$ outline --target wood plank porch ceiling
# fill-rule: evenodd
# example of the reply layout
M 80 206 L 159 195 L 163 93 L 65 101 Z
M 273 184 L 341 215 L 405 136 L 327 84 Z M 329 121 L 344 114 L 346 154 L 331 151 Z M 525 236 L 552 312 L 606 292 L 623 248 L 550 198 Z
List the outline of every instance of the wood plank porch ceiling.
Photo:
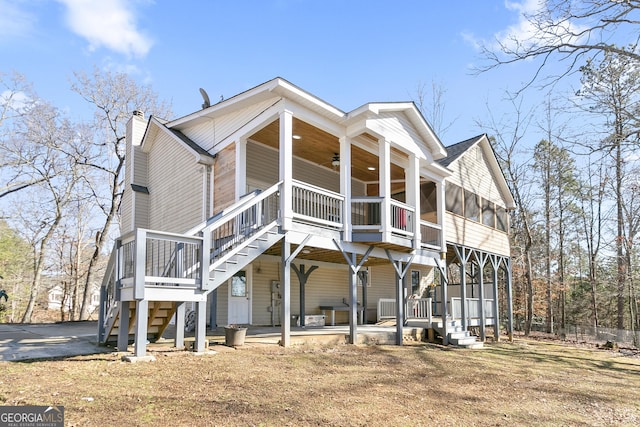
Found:
M 301 137 L 293 140 L 293 155 L 327 168 L 332 169 L 332 160 L 340 151 L 339 139 L 335 136 L 328 133 L 299 119 L 293 118 L 293 134 Z M 352 176 L 363 182 L 378 182 L 379 178 L 378 173 L 379 161 L 377 156 L 352 144 Z M 275 149 L 279 149 L 279 120 L 276 120 L 251 136 L 250 139 L 264 144 Z M 391 180 L 404 180 L 404 169 L 392 162 L 391 169 Z M 366 134 L 362 135 L 372 141 L 377 141 L 371 136 Z M 375 170 L 369 170 L 371 166 Z
M 346 261 L 342 253 L 337 250 L 330 250 L 313 247 L 305 247 L 310 252 L 305 254 L 303 249 L 295 259 L 299 262 L 304 260 L 312 263 L 313 261 L 322 262 L 347 265 Z M 375 246 L 379 248 L 408 253 L 410 249 L 402 246 L 386 243 L 376 243 Z M 370 266 L 390 263 L 389 259 L 370 256 L 363 266 Z M 281 256 L 281 244 L 276 244 L 267 250 L 264 254 L 275 256 Z M 292 253 L 297 249 L 298 245 L 292 245 L 291 251 Z M 357 262 L 360 262 L 362 255 L 357 255 Z

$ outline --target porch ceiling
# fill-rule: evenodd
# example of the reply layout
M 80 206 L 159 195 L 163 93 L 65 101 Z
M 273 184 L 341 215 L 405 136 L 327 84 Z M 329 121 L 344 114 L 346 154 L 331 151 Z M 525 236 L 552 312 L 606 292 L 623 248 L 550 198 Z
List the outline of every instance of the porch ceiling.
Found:
M 329 169 L 333 168 L 332 163 L 333 157 L 340 154 L 339 138 L 296 118 L 293 118 L 293 134 L 301 137 L 293 140 L 293 155 Z M 352 177 L 363 182 L 373 183 L 379 181 L 378 163 L 378 156 L 356 146 L 352 146 Z M 262 143 L 277 150 L 279 146 L 279 121 L 276 120 L 251 136 L 252 140 Z M 404 180 L 404 169 L 392 163 L 391 170 L 391 179 L 395 181 Z
M 296 261 L 301 262 L 299 261 L 305 260 L 311 263 L 316 262 L 323 262 L 347 265 L 346 261 L 342 253 L 336 250 L 330 250 L 314 247 L 307 246 L 301 253 L 296 256 Z M 386 258 L 382 258 L 370 256 L 364 264 L 364 266 L 370 266 L 377 265 L 388 264 L 391 262 Z M 402 252 L 409 252 L 409 248 L 391 244 L 376 244 L 376 247 L 386 249 Z M 275 256 L 281 256 L 281 244 L 276 244 L 267 250 L 264 254 Z M 297 249 L 298 245 L 292 245 L 291 252 L 293 252 Z M 362 255 L 357 255 L 357 262 L 360 262 Z M 308 253 L 304 253 L 305 249 L 309 251 Z

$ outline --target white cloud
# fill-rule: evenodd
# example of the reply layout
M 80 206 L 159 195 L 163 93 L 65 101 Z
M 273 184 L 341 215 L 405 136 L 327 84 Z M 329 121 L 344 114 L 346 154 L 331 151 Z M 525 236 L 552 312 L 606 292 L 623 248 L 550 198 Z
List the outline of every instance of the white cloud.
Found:
M 6 0 L 0 0 L 0 40 L 5 41 L 10 40 L 16 37 L 21 37 L 27 35 L 32 32 L 36 19 L 34 15 L 23 10 L 19 6 L 20 3 L 13 2 Z
M 67 22 L 72 31 L 86 39 L 89 43 L 89 48 L 93 50 L 102 47 L 131 56 L 141 57 L 146 55 L 152 46 L 152 40 L 137 28 L 135 15 L 132 7 L 133 1 L 113 0 L 57 0 L 67 6 Z

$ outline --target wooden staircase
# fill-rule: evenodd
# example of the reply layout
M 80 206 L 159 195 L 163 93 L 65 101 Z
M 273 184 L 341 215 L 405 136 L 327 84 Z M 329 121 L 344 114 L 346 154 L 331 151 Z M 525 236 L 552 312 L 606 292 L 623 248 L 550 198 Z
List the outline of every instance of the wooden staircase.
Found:
M 446 320 L 447 342 L 452 345 L 463 348 L 478 349 L 483 348 L 483 342 L 478 340 L 476 336 L 470 334 L 469 330 L 464 330 L 457 320 Z M 442 322 L 439 322 L 435 327 L 436 330 L 444 337 L 444 327 Z
M 147 337 L 150 341 L 156 341 L 161 338 L 176 311 L 176 306 L 175 302 L 167 301 L 150 301 L 149 304 Z M 119 331 L 119 323 L 120 310 L 114 310 L 113 316 L 110 320 L 108 330 L 104 343 L 115 342 Z M 132 305 L 129 314 L 129 329 L 128 334 L 131 335 L 134 327 L 136 310 L 135 305 Z

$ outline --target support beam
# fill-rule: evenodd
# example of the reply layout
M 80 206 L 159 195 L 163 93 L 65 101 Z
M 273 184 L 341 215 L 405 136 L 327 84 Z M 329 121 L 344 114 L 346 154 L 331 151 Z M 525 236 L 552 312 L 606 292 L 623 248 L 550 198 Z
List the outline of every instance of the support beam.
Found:
M 128 348 L 130 321 L 130 301 L 120 301 L 119 319 L 119 323 L 117 343 L 117 347 L 118 351 L 122 352 L 126 352 Z
M 507 275 L 507 281 L 506 285 L 507 295 L 507 311 L 508 321 L 507 332 L 509 337 L 509 341 L 512 342 L 513 340 L 513 312 L 512 289 L 512 278 L 511 261 L 509 257 L 505 257 L 502 259 Z
M 310 269 L 305 271 L 306 267 L 304 264 L 300 264 L 299 269 L 295 264 L 291 263 L 291 267 L 297 275 L 300 286 L 300 326 L 303 327 L 305 326 L 305 291 L 306 283 L 310 275 L 314 271 L 319 267 L 315 265 L 310 267 Z
M 403 339 L 404 311 L 405 302 L 404 279 L 413 260 L 413 254 L 403 267 L 403 261 L 398 260 L 394 260 L 392 255 L 388 249 L 384 249 L 388 258 L 392 264 L 396 272 L 396 300 L 397 302 L 396 306 L 397 310 L 396 315 L 396 345 L 402 346 Z
M 279 136 L 279 179 L 282 183 L 282 187 L 280 197 L 280 207 L 282 226 L 283 230 L 291 230 L 293 223 L 292 196 L 293 169 L 292 120 L 293 115 L 291 111 L 284 110 L 280 115 L 279 122 L 280 135 Z
M 498 277 L 498 273 L 501 261 L 497 255 L 490 255 L 489 258 L 492 268 L 492 280 L 494 296 L 495 303 L 494 304 L 494 338 L 496 342 L 500 342 L 500 329 L 499 298 Z
M 474 251 L 474 255 L 478 268 L 479 297 L 480 305 L 480 335 L 481 341 L 486 342 L 486 321 L 485 304 L 484 281 L 484 267 L 488 259 L 489 255 L 485 252 L 478 251 Z
M 442 302 L 442 311 L 441 315 L 443 331 L 443 345 L 448 345 L 448 318 L 449 320 L 448 311 L 448 304 L 447 300 L 448 296 L 447 287 L 448 278 L 447 280 L 446 259 L 446 254 L 443 254 L 442 259 L 436 261 L 437 266 L 440 272 L 440 281 L 442 296 L 441 294 Z
M 205 351 L 206 329 L 206 301 L 196 301 L 196 316 L 195 335 L 195 339 L 194 352 L 201 353 Z
M 178 349 L 183 349 L 185 345 L 184 344 L 185 320 L 186 306 L 185 302 L 176 302 L 175 323 L 175 335 L 174 346 Z
M 349 282 L 350 301 L 349 312 L 349 322 L 350 328 L 349 343 L 353 344 L 357 343 L 357 313 L 358 309 L 357 304 L 357 278 L 358 272 L 367 260 L 374 248 L 374 245 L 369 246 L 359 263 L 357 263 L 357 255 L 355 252 L 349 253 L 346 252 L 338 241 L 333 240 L 334 243 L 340 251 L 350 267 Z M 366 305 L 362 309 L 366 311 Z
M 142 357 L 146 356 L 147 334 L 149 301 L 145 299 L 136 301 L 136 309 L 135 332 L 135 345 L 134 352 L 136 357 Z
M 468 330 L 468 323 L 466 305 L 467 296 L 466 289 L 466 265 L 471 255 L 472 251 L 469 249 L 462 246 L 454 245 L 454 249 L 457 257 L 460 263 L 460 278 L 461 308 L 461 314 L 462 326 L 463 330 Z

